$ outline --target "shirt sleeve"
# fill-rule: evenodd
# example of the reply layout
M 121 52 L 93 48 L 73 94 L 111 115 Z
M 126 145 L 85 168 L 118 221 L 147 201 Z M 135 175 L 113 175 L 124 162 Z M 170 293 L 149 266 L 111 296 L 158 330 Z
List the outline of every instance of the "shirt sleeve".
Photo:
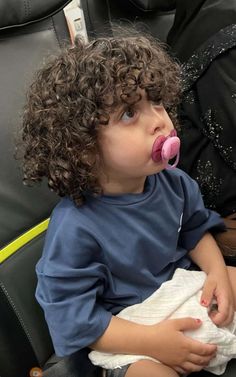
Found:
M 36 298 L 43 309 L 55 350 L 57 356 L 63 356 L 71 354 L 89 345 L 102 335 L 109 323 L 112 314 L 104 309 L 99 300 L 103 292 L 106 281 L 106 267 L 102 262 L 101 251 L 96 241 L 86 230 L 74 225 L 73 219 L 68 220 L 64 218 L 59 220 L 52 219 L 47 233 L 45 245 L 42 257 L 36 266 L 36 270 L 38 281 L 36 292 Z
M 182 177 L 182 183 L 185 200 L 182 222 L 182 226 L 180 232 L 179 241 L 179 245 L 189 251 L 193 249 L 197 244 L 206 232 L 210 231 L 211 232 L 223 231 L 226 228 L 223 221 L 219 214 L 209 209 L 205 208 L 202 197 L 197 182 L 190 178 L 188 175 L 184 174 Z

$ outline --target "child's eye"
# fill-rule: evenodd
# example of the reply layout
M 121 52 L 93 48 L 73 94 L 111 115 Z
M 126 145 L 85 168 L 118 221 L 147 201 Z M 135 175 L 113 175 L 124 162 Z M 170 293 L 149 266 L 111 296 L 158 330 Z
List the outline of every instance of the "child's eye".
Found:
M 123 121 L 127 121 L 131 120 L 135 117 L 136 113 L 135 109 L 131 108 L 129 108 L 122 114 L 121 119 Z

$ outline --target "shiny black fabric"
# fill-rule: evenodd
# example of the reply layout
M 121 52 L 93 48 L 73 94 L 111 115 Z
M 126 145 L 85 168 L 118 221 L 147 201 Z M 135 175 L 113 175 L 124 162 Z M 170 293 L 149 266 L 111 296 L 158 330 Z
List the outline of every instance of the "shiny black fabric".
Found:
M 181 62 L 186 62 L 196 50 L 200 46 L 221 29 L 231 24 L 236 23 L 236 0 L 176 0 L 176 8 L 175 19 L 167 38 L 167 42 L 176 53 Z
M 190 6 L 190 1 L 177 1 L 176 19 L 173 27 L 168 36 L 168 40 L 175 54 L 183 64 L 184 92 L 179 111 L 180 122 L 182 127 L 180 134 L 181 142 L 181 155 L 179 167 L 186 171 L 192 177 L 198 181 L 203 197 L 206 206 L 219 212 L 222 216 L 226 216 L 236 211 L 236 70 L 235 66 L 236 58 L 236 0 L 221 0 L 196 0 Z M 180 18 L 182 14 L 182 24 Z

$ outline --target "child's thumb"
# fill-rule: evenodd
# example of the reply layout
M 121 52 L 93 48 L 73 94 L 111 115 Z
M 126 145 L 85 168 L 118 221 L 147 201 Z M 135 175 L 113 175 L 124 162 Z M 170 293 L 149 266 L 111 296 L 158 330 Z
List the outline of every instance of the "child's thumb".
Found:
M 177 319 L 177 324 L 178 330 L 183 331 L 189 330 L 193 330 L 199 328 L 201 326 L 202 322 L 199 318 L 195 318 L 187 317 L 185 318 L 183 318 Z

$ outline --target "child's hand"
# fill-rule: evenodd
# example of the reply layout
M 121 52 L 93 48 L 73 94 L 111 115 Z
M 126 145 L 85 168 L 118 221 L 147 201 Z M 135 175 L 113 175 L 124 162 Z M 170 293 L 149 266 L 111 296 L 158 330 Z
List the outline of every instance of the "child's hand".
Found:
M 228 275 L 227 270 L 220 273 L 209 273 L 206 279 L 201 297 L 201 303 L 202 305 L 210 308 L 212 301 L 215 300 L 217 305 L 217 310 L 210 311 L 209 315 L 212 320 L 216 325 L 221 326 L 225 326 L 231 323 L 233 319 L 234 313 L 234 300 L 231 286 Z
M 152 326 L 152 339 L 151 344 L 148 342 L 151 347 L 152 351 L 149 355 L 155 358 L 161 362 L 173 368 L 179 373 L 187 373 L 199 371 L 209 364 L 210 360 L 215 357 L 217 349 L 216 345 L 210 344 L 205 344 L 184 335 L 183 331 L 198 329 L 201 325 L 201 321 L 193 318 L 182 318 L 180 319 L 176 319 L 166 320 Z

